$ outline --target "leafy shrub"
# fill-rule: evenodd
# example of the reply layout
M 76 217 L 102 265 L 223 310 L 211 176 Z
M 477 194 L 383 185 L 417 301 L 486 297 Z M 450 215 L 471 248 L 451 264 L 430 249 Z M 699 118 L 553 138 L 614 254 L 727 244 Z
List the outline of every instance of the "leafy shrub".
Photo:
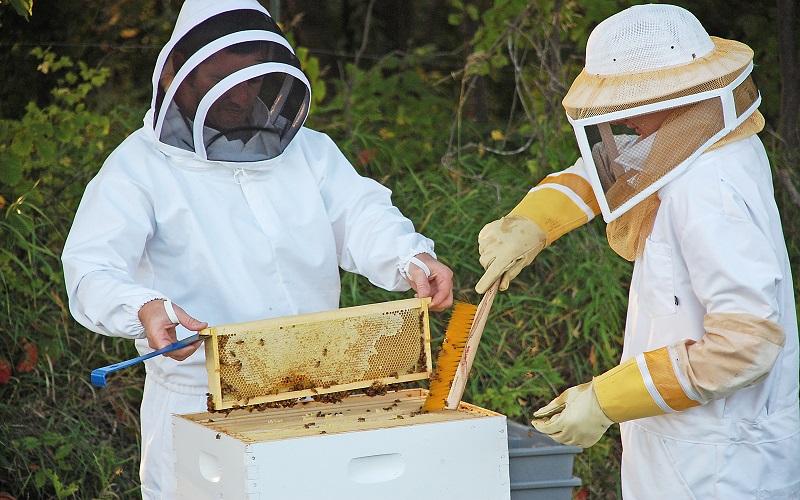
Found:
M 137 380 L 128 383 L 124 380 L 109 392 L 95 394 L 86 380 L 89 368 L 132 355 L 132 345 L 86 334 L 69 316 L 59 255 L 84 188 L 114 146 L 133 128 L 135 113 L 124 109 L 103 116 L 87 108 L 85 101 L 88 94 L 105 83 L 108 73 L 37 48 L 33 52 L 40 60 L 40 71 L 61 73 L 58 87 L 54 88 L 52 104 L 42 107 L 30 102 L 22 119 L 0 121 L 0 215 L 0 352 L 14 377 L 0 387 L 0 443 L 6 451 L 0 455 L 0 489 L 8 489 L 23 498 L 106 496 L 121 494 L 120 477 L 133 489 L 137 460 L 135 400 L 141 395 Z

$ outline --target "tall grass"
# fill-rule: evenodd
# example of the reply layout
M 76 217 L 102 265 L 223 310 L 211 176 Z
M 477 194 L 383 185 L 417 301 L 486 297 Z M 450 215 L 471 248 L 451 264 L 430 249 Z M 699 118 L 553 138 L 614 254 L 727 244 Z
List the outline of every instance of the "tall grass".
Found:
M 134 372 L 120 376 L 109 390 L 98 393 L 88 384 L 89 369 L 134 355 L 133 344 L 91 334 L 75 323 L 69 315 L 59 256 L 83 187 L 98 169 L 103 159 L 135 124 L 135 114 L 128 111 L 112 118 L 85 110 L 85 105 L 74 106 L 59 102 L 43 109 L 31 104 L 22 120 L 0 122 L 0 148 L 6 161 L 13 161 L 15 147 L 25 156 L 18 180 L 12 184 L 8 169 L 0 183 L 3 194 L 11 193 L 0 215 L 0 364 L 13 366 L 13 377 L 0 387 L 0 490 L 21 498 L 132 498 L 138 491 L 136 484 L 138 457 L 138 401 L 141 397 L 141 373 Z M 34 351 L 38 359 L 32 372 L 18 364 L 24 357 Z

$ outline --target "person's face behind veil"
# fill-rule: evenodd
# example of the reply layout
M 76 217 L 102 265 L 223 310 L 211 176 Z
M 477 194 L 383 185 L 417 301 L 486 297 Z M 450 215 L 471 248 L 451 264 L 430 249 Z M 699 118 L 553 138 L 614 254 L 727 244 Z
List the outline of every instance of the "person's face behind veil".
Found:
M 224 50 L 209 57 L 187 76 L 187 85 L 182 85 L 176 94 L 175 101 L 185 115 L 193 116 L 200 101 L 212 87 L 224 78 L 239 70 L 262 62 L 264 58 L 263 52 L 238 53 L 228 50 Z M 210 108 L 206 120 L 207 125 L 219 131 L 225 131 L 250 126 L 252 111 L 262 87 L 263 77 L 259 76 L 243 82 L 233 87 L 222 95 Z
M 154 130 L 161 143 L 195 153 L 200 160 L 235 162 L 253 162 L 271 159 L 281 155 L 301 128 L 308 114 L 311 94 L 310 84 L 301 69 L 299 61 L 277 25 L 264 11 L 243 8 L 219 13 L 201 21 L 187 31 L 184 26 L 179 37 L 171 40 L 159 56 L 160 65 L 156 69 L 153 121 Z

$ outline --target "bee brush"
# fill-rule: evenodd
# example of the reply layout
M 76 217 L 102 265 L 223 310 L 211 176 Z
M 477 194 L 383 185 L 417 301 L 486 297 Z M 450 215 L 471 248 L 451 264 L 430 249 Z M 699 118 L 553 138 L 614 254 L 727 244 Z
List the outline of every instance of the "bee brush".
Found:
M 436 368 L 432 377 L 428 396 L 422 408 L 423 412 L 445 409 L 457 409 L 464 392 L 468 375 L 471 369 L 489 312 L 499 287 L 500 280 L 497 280 L 486 292 L 477 307 L 469 304 L 456 304 L 445 334 L 442 348 L 438 356 Z
M 451 409 L 457 409 L 465 390 L 467 379 L 475 358 L 480 340 L 492 305 L 499 288 L 500 280 L 499 278 L 486 292 L 478 305 L 471 325 L 467 342 L 465 346 L 463 355 L 459 363 L 446 400 L 446 408 Z
M 430 381 L 429 393 L 422 407 L 423 412 L 435 411 L 447 408 L 447 400 L 467 343 L 477 308 L 473 304 L 457 302 L 454 306 L 437 359 L 435 369 Z

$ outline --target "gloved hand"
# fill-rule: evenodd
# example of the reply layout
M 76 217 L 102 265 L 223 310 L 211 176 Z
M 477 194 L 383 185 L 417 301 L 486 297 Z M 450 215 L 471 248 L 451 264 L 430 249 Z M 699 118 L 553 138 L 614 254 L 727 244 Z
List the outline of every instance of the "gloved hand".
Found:
M 545 248 L 547 241 L 547 236 L 537 223 L 525 217 L 514 215 L 508 215 L 500 219 L 487 224 L 480 232 L 478 237 L 480 257 L 479 261 L 486 271 L 475 287 L 478 293 L 483 294 L 497 279 L 501 279 L 499 290 L 503 291 L 507 289 L 511 281 Z
M 785 336 L 781 326 L 769 320 L 743 313 L 711 313 L 704 318 L 705 335 L 699 340 L 685 340 L 636 355 L 617 366 L 597 376 L 590 382 L 568 389 L 547 405 L 534 413 L 533 426 L 539 431 L 549 435 L 558 442 L 586 447 L 593 445 L 613 422 L 622 422 L 686 410 L 726 396 L 741 388 L 750 386 L 765 377 L 771 370 L 784 344 Z
M 577 386 L 569 388 L 544 407 L 534 412 L 532 424 L 538 431 L 548 435 L 559 443 L 578 446 L 584 448 L 594 445 L 614 422 L 606 416 L 599 403 L 591 381 Z

